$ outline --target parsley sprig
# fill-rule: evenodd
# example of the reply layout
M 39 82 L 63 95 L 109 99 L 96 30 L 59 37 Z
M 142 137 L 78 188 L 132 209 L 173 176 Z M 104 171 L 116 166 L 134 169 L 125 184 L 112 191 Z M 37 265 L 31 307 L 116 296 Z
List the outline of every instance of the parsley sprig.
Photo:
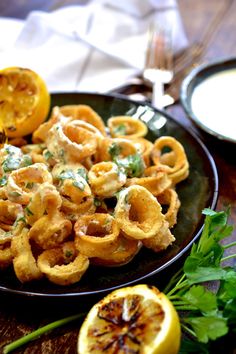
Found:
M 164 290 L 164 292 L 172 302 L 179 314 L 183 333 L 187 334 L 187 338 L 183 339 L 180 351 L 181 354 L 192 353 L 202 353 L 209 354 L 209 345 L 217 339 L 224 336 L 231 331 L 235 331 L 236 325 L 236 272 L 234 268 L 229 266 L 224 266 L 224 264 L 229 258 L 236 257 L 236 254 L 224 257 L 225 250 L 232 247 L 236 246 L 236 242 L 229 243 L 224 245 L 222 241 L 226 239 L 231 235 L 233 228 L 228 222 L 229 210 L 225 211 L 216 212 L 210 209 L 203 209 L 205 216 L 204 227 L 198 243 L 194 243 L 189 254 L 186 259 L 183 266 L 170 280 Z M 45 326 L 5 346 L 3 352 L 5 354 L 49 331 L 85 315 L 86 314 L 67 317 Z M 217 289 L 210 289 L 211 281 L 217 281 Z
M 181 313 L 180 319 L 183 332 L 189 335 L 191 339 L 201 344 L 201 352 L 209 353 L 208 348 L 211 342 L 227 334 L 230 330 L 236 326 L 236 273 L 234 268 L 223 265 L 226 260 L 232 257 L 236 257 L 236 253 L 228 257 L 224 257 L 225 249 L 235 246 L 236 242 L 225 245 L 221 242 L 231 235 L 233 227 L 227 223 L 229 211 L 216 212 L 209 209 L 204 209 L 202 213 L 206 215 L 202 234 L 198 243 L 193 244 L 190 254 L 186 259 L 183 266 L 170 280 L 164 291 L 175 307 L 177 311 Z M 190 340 L 188 340 L 188 349 L 185 353 L 195 352 L 196 348 L 190 349 Z M 217 281 L 217 288 L 212 289 L 212 281 Z M 187 342 L 183 342 L 184 348 Z

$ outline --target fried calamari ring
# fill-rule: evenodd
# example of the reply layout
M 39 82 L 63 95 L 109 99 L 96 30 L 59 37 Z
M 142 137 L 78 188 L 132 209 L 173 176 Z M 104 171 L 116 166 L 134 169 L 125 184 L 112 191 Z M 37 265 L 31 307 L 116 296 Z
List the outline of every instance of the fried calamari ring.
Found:
M 97 148 L 99 140 L 103 137 L 99 130 L 94 127 L 88 123 L 81 121 L 77 120 L 64 124 L 57 123 L 49 130 L 46 142 L 47 148 L 49 152 L 56 161 L 68 162 L 71 161 L 80 162 L 86 158 L 94 154 Z M 57 142 L 55 145 L 55 141 Z
M 74 173 L 79 173 L 79 174 L 84 176 L 85 178 L 87 175 L 87 170 L 81 163 L 77 163 L 73 162 L 74 163 L 58 163 L 52 167 L 51 173 L 53 177 L 53 182 L 57 185 L 60 180 L 61 182 L 61 175 L 63 174 L 67 171 L 71 171 Z
M 104 123 L 102 119 L 90 106 L 86 105 L 66 105 L 60 107 L 60 111 L 64 116 L 69 117 L 76 120 L 82 120 L 92 125 L 98 129 L 104 136 L 106 136 L 106 132 Z
M 72 225 L 70 221 L 64 217 L 63 213 L 57 212 L 52 215 L 44 215 L 34 223 L 29 232 L 29 238 L 34 240 L 42 249 L 47 249 L 51 248 L 56 247 L 66 240 L 71 234 L 72 229 Z
M 120 230 L 115 219 L 109 214 L 97 213 L 91 215 L 85 215 L 80 217 L 76 222 L 74 226 L 75 234 L 75 245 L 78 250 L 82 253 L 89 257 L 102 257 L 102 256 L 112 252 L 117 248 L 119 232 Z
M 49 130 L 51 129 L 53 125 L 59 122 L 65 122 L 70 120 L 64 116 L 60 111 L 60 107 L 56 106 L 52 109 L 52 112 L 50 117 L 47 121 L 43 123 L 33 132 L 32 137 L 32 142 L 38 144 L 36 143 L 41 143 L 46 141 Z
M 87 257 L 76 250 L 72 241 L 63 244 L 59 247 L 44 251 L 39 255 L 38 260 L 38 266 L 42 273 L 52 282 L 56 284 L 64 286 L 68 285 L 73 284 L 79 281 L 87 269 L 89 265 L 89 261 Z
M 130 239 L 128 239 L 124 236 L 120 235 L 118 239 L 118 244 L 116 249 L 111 253 L 105 254 L 100 258 L 91 258 L 90 260 L 92 264 L 101 266 L 110 267 L 122 266 L 130 262 L 134 257 L 138 253 L 142 246 L 142 242 Z
M 41 184 L 31 198 L 29 203 L 25 209 L 25 217 L 28 224 L 32 226 L 33 224 L 45 214 L 51 216 L 60 209 L 62 204 L 62 200 L 60 195 L 55 186 L 47 182 Z
M 126 182 L 126 176 L 118 167 L 116 163 L 110 162 L 101 162 L 92 166 L 88 173 L 88 177 L 89 183 L 94 194 L 98 196 L 105 197 L 111 197 L 118 191 L 119 191 Z
M 61 195 L 67 198 L 74 203 L 78 205 L 79 204 L 84 202 L 84 200 L 92 195 L 91 189 L 85 178 L 83 177 L 78 173 L 74 172 L 71 170 L 66 170 L 57 177 L 61 180 L 58 186 Z
M 141 120 L 134 118 L 130 116 L 116 116 L 108 119 L 107 124 L 111 134 L 112 138 L 123 137 L 130 137 L 135 138 L 144 137 L 147 133 L 148 130 L 146 124 L 141 121 Z
M 3 230 L 7 231 L 11 230 L 12 226 L 16 220 L 16 219 L 24 216 L 23 209 L 21 205 L 17 203 L 12 202 L 8 200 L 0 200 L 0 226 Z
M 0 229 L 0 270 L 6 268 L 12 264 L 13 257 L 11 249 L 12 232 L 7 232 L 2 229 Z
M 171 180 L 165 172 L 159 172 L 154 175 L 138 178 L 131 178 L 127 180 L 126 186 L 137 185 L 143 186 L 155 196 L 157 196 L 161 193 L 167 188 L 170 187 L 171 183 L 172 183 Z
M 52 177 L 45 164 L 40 163 L 36 163 L 27 167 L 24 167 L 14 171 L 10 174 L 8 178 L 8 182 L 6 188 L 7 196 L 9 200 L 23 205 L 28 204 L 35 192 L 38 188 L 41 183 L 47 182 L 52 183 Z
M 161 212 L 161 207 L 154 196 L 145 188 L 141 186 L 137 185 L 133 185 L 123 190 L 119 193 L 118 200 L 117 204 L 115 208 L 115 218 L 122 231 L 123 231 L 128 238 L 139 240 L 150 238 L 157 234 L 162 224 L 164 217 Z
M 167 221 L 163 221 L 163 223 L 158 232 L 154 237 L 147 239 L 143 240 L 143 245 L 146 247 L 151 249 L 155 252 L 159 252 L 163 250 L 164 250 L 175 241 L 175 238 L 171 233 L 169 229 L 169 224 Z
M 95 156 L 95 160 L 96 162 L 107 161 L 111 161 L 114 157 L 121 158 L 127 157 L 127 156 L 136 154 L 138 151 L 137 147 L 130 140 L 122 138 L 104 138 L 98 146 L 97 152 L 96 152 Z
M 153 149 L 151 154 L 152 156 L 152 160 L 154 161 L 155 165 L 164 167 L 172 181 L 172 186 L 179 182 L 183 180 L 188 177 L 189 171 L 189 166 L 186 154 L 184 149 L 181 143 L 174 138 L 169 136 L 164 136 L 159 138 L 155 141 Z M 171 152 L 163 153 L 164 148 L 167 148 L 171 149 Z
M 168 221 L 169 225 L 170 228 L 174 226 L 177 222 L 177 214 L 179 210 L 181 204 L 177 193 L 174 189 L 170 188 L 168 188 L 160 194 L 157 198 L 159 202 L 162 206 L 164 205 L 168 207 L 167 211 L 164 214 L 165 220 Z
M 11 245 L 11 250 L 13 257 L 13 265 L 15 273 L 18 279 L 23 283 L 34 280 L 42 278 L 42 274 L 37 265 L 37 263 L 32 251 L 29 239 L 29 230 L 25 227 L 23 222 L 18 222 L 16 229 L 14 231 L 12 240 Z
M 77 204 L 73 202 L 65 197 L 62 196 L 62 205 L 61 210 L 69 220 L 73 221 L 77 220 L 78 217 L 85 214 L 92 214 L 96 211 L 96 207 L 94 203 L 94 199 L 93 195 L 91 195 L 87 197 L 84 197 L 80 204 Z

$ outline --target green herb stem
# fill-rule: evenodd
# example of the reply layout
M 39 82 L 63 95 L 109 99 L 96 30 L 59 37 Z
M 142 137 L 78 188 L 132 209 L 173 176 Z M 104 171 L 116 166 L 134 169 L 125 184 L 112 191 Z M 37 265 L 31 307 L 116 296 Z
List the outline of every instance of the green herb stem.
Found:
M 185 332 L 189 334 L 195 338 L 197 337 L 194 331 L 192 330 L 184 324 L 181 322 L 181 326 Z
M 176 305 L 174 302 L 173 304 L 174 306 L 177 311 L 194 311 L 198 309 L 194 306 L 183 304 L 182 306 L 180 305 Z
M 222 246 L 224 248 L 222 249 L 227 249 L 232 247 L 235 246 L 236 246 L 236 241 L 233 242 Z
M 184 280 L 186 276 L 184 273 L 183 275 L 178 282 L 166 295 L 169 297 L 173 294 L 177 292 L 177 290 L 178 290 L 182 289 L 181 290 L 189 285 L 188 281 L 186 280 Z
M 172 277 L 167 285 L 163 291 L 166 295 L 168 293 L 173 286 L 177 283 L 178 283 L 179 279 L 182 277 L 183 273 L 183 268 L 180 268 Z
M 230 255 L 225 257 L 221 259 L 221 262 L 223 262 L 230 259 L 235 258 L 236 258 L 236 254 L 232 254 L 234 255 Z
M 41 327 L 25 336 L 22 337 L 16 340 L 5 346 L 3 350 L 3 354 L 5 354 L 9 353 L 23 345 L 27 343 L 36 339 L 42 335 L 54 329 L 64 325 L 68 323 L 78 319 L 82 317 L 85 317 L 87 315 L 84 313 L 80 314 L 78 314 L 70 316 L 64 318 L 50 323 L 42 327 Z

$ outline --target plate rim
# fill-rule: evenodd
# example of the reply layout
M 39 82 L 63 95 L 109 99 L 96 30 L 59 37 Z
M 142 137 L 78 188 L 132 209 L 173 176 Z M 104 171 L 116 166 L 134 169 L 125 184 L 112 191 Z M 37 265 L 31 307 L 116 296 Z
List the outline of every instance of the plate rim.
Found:
M 0 285 L 0 293 L 15 295 L 21 296 L 25 298 L 44 299 L 52 299 L 79 298 L 85 296 L 92 296 L 106 293 L 125 286 L 131 286 L 136 283 L 147 279 L 152 276 L 161 272 L 170 266 L 182 257 L 189 249 L 192 245 L 200 236 L 203 228 L 203 223 L 202 225 L 192 239 L 183 249 L 168 261 L 150 273 L 133 280 L 118 285 L 107 287 L 104 289 L 100 289 L 93 291 L 74 292 L 54 293 L 42 293 L 38 291 L 29 291 L 4 287 Z M 158 109 L 154 107 L 148 102 L 138 102 L 133 100 L 122 94 L 116 93 L 108 93 L 84 92 L 54 92 L 49 93 L 52 95 L 65 95 L 98 96 L 121 99 L 136 105 L 148 106 L 156 112 L 161 114 L 165 117 L 179 126 L 191 136 L 200 146 L 206 156 L 212 171 L 214 190 L 212 190 L 212 194 L 211 203 L 208 207 L 214 210 L 217 204 L 219 189 L 219 179 L 216 164 L 212 155 L 199 136 L 194 132 L 192 128 L 186 127 L 182 123 L 178 121 L 170 114 L 164 110 Z
M 234 139 L 223 134 L 217 132 L 211 129 L 206 125 L 200 121 L 193 111 L 191 107 L 191 99 L 193 90 L 189 93 L 191 84 L 201 76 L 201 75 L 206 77 L 199 81 L 202 81 L 214 73 L 217 72 L 223 71 L 224 69 L 219 70 L 219 68 L 224 66 L 231 65 L 236 67 L 236 56 L 228 57 L 209 61 L 208 63 L 204 63 L 192 69 L 182 82 L 180 89 L 180 101 L 183 107 L 185 112 L 192 122 L 199 127 L 204 131 L 214 137 L 220 140 L 225 141 L 231 143 L 236 143 L 236 138 Z M 225 70 L 230 70 L 230 66 L 229 68 Z

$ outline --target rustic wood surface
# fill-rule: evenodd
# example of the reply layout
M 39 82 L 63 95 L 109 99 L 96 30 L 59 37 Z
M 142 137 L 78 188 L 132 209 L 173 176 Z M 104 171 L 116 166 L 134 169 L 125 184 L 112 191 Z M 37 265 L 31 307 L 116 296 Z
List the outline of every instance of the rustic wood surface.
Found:
M 235 19 L 236 11 L 236 0 L 197 0 L 179 0 L 179 6 L 191 48 L 185 55 L 189 66 L 180 73 L 170 88 L 178 98 L 179 86 L 184 76 L 194 66 L 212 59 L 230 56 L 236 56 L 236 23 Z M 14 340 L 49 322 L 80 311 L 87 311 L 97 298 L 65 302 L 59 301 L 52 302 L 42 301 L 36 301 L 30 298 L 26 300 L 19 297 L 11 297 L 1 294 L 0 299 L 0 348 Z M 168 108 L 168 112 L 183 124 L 196 132 L 204 142 L 214 157 L 219 172 L 219 196 L 216 210 L 221 210 L 226 206 L 231 205 L 231 211 L 230 222 L 236 225 L 236 145 L 224 143 L 208 136 L 195 127 L 186 116 L 178 100 L 175 105 Z M 80 323 L 77 321 L 54 331 L 40 338 L 15 352 L 27 354 L 52 354 L 59 353 L 76 354 L 76 344 Z M 30 11 L 38 9 L 48 11 L 53 10 L 64 5 L 82 3 L 86 1 L 60 0 L 9 0 L 0 2 L 0 16 L 12 17 L 24 19 Z M 220 341 L 214 353 L 236 354 L 235 340 L 231 338 L 224 341 Z M 236 241 L 236 230 L 231 237 Z M 181 60 L 178 64 L 181 69 Z

